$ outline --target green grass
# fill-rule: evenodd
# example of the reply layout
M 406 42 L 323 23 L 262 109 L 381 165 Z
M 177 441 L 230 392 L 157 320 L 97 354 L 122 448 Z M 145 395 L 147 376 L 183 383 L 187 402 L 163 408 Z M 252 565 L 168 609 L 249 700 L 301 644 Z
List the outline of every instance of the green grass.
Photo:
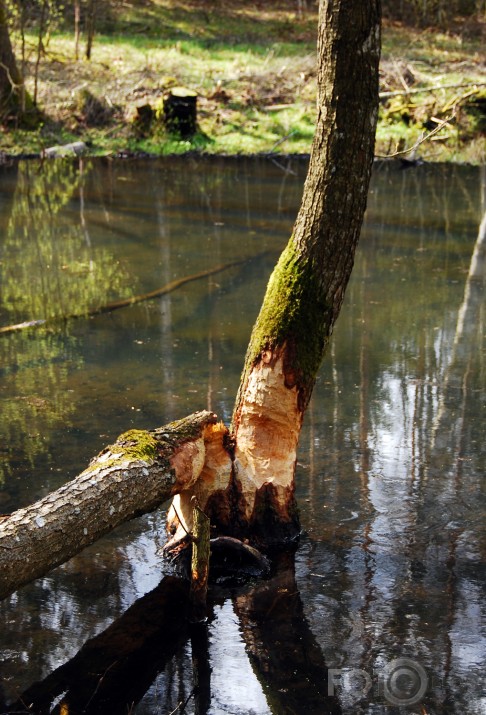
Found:
M 161 154 L 200 151 L 215 153 L 307 153 L 312 142 L 316 100 L 315 43 L 317 20 L 314 10 L 298 18 L 295 3 L 282 1 L 261 7 L 235 0 L 206 4 L 160 0 L 142 3 L 133 1 L 118 5 L 118 13 L 105 17 L 94 42 L 92 61 L 75 61 L 72 32 L 52 32 L 39 77 L 39 105 L 47 112 L 44 124 L 33 133 L 10 128 L 3 134 L 0 149 L 11 154 L 39 152 L 45 147 L 81 139 L 88 142 L 92 154 L 109 154 L 125 151 Z M 480 39 L 466 39 L 442 32 L 416 31 L 397 25 L 386 25 L 383 35 L 382 91 L 402 89 L 405 75 L 413 87 L 484 81 L 484 65 Z M 432 94 L 409 96 L 406 122 L 397 108 L 403 97 L 382 101 L 376 153 L 384 154 L 412 144 L 425 133 L 431 117 L 444 118 L 443 110 L 456 98 L 458 110 L 454 132 L 447 126 L 436 140 L 420 146 L 420 155 L 427 159 L 465 158 L 478 162 L 486 160 L 484 136 L 478 135 L 461 99 L 460 90 L 445 90 Z M 166 134 L 160 122 L 154 122 L 149 132 L 140 133 L 133 122 L 138 106 L 148 103 L 155 108 L 160 106 L 165 91 L 173 85 L 188 87 L 198 93 L 198 119 L 200 131 L 190 142 Z M 110 120 L 95 122 L 80 111 L 79 93 L 87 90 L 112 110 Z M 29 56 L 27 87 L 32 91 L 35 32 L 26 38 Z

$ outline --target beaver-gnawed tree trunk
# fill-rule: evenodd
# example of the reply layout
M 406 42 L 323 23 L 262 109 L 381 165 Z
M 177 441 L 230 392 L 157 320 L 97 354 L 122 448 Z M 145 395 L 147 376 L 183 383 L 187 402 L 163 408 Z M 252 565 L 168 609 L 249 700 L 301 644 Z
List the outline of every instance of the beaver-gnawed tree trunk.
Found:
M 378 70 L 380 50 L 380 2 L 375 0 L 364 3 L 321 0 L 318 39 L 318 119 L 301 206 L 291 238 L 270 279 L 262 307 L 251 337 L 233 416 L 232 445 L 233 466 L 229 481 L 225 465 L 195 486 L 199 502 L 220 532 L 266 544 L 292 538 L 299 532 L 299 520 L 294 495 L 294 475 L 297 445 L 304 415 L 324 352 L 343 301 L 345 289 L 350 276 L 365 209 L 373 156 L 378 107 Z M 175 541 L 185 535 L 178 521 L 180 515 L 189 531 L 191 523 L 190 494 L 185 492 L 177 497 L 169 522 Z
M 186 418 L 196 429 L 187 430 L 183 422 L 140 435 L 123 436 L 76 480 L 32 506 L 0 520 L 0 598 L 59 564 L 124 520 L 153 509 L 176 493 L 168 519 L 173 552 L 185 543 L 192 526 L 192 495 L 211 518 L 213 532 L 235 536 L 265 545 L 294 538 L 300 529 L 294 494 L 294 475 L 297 445 L 303 418 L 329 337 L 341 307 L 363 219 L 372 164 L 378 102 L 378 71 L 380 44 L 380 1 L 321 0 L 318 36 L 318 119 L 301 208 L 290 240 L 271 276 L 262 308 L 252 333 L 233 416 L 232 433 L 207 413 Z M 149 444 L 141 457 L 136 445 L 141 437 Z

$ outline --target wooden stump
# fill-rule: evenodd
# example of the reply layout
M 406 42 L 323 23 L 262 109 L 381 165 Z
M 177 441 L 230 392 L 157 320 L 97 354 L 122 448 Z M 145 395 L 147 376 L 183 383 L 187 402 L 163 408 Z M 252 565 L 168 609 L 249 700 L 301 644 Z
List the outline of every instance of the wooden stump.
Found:
M 193 536 L 192 549 L 191 572 L 190 602 L 191 607 L 190 620 L 195 623 L 205 621 L 207 616 L 206 607 L 206 602 L 209 570 L 210 548 L 210 522 L 208 518 L 198 505 L 196 497 L 192 497 L 193 509 Z
M 164 98 L 163 111 L 164 123 L 168 131 L 180 134 L 181 138 L 188 138 L 195 134 L 197 130 L 197 93 L 184 87 L 173 87 Z

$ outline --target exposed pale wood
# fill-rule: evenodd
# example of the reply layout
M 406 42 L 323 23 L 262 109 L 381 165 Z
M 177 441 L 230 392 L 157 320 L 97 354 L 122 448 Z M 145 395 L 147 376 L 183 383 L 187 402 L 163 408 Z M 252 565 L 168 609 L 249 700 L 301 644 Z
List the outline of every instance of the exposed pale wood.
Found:
M 206 444 L 220 435 L 212 429 L 217 419 L 211 412 L 200 412 L 150 432 L 133 430 L 120 436 L 115 444 L 102 451 L 81 475 L 36 503 L 15 512 L 0 522 L 0 598 L 4 598 L 24 584 L 47 573 L 120 524 L 144 513 L 152 511 L 179 491 L 190 488 L 199 477 L 205 461 Z

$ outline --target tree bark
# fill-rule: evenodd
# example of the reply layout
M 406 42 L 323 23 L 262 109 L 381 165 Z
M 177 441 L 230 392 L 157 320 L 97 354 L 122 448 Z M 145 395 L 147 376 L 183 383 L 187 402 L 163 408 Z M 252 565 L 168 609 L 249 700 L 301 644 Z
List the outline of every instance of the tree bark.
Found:
M 23 81 L 17 66 L 10 38 L 7 20 L 7 15 L 5 1 L 0 0 L 0 119 L 13 114 L 17 114 L 21 108 L 22 102 Z
M 18 69 L 10 38 L 5 0 L 0 0 L 0 122 L 14 119 L 27 128 L 34 128 L 42 117 L 42 113 L 34 104 L 30 95 L 25 88 L 23 74 Z
M 91 60 L 93 42 L 94 40 L 96 20 L 96 4 L 95 0 L 89 0 L 88 2 L 86 14 L 86 32 L 87 36 L 86 45 L 85 55 L 87 60 Z
M 233 468 L 229 484 L 225 487 L 219 471 L 198 488 L 198 501 L 220 532 L 266 544 L 294 538 L 299 532 L 299 520 L 294 495 L 294 474 L 298 441 L 304 415 L 325 350 L 340 310 L 351 271 L 365 209 L 374 151 L 374 141 L 378 110 L 378 71 L 380 51 L 380 2 L 352 3 L 341 0 L 321 0 L 318 36 L 318 119 L 301 206 L 291 238 L 270 279 L 262 307 L 251 336 L 233 416 Z M 177 499 L 177 510 L 184 515 L 186 528 L 190 529 L 190 495 L 189 491 Z M 174 539 L 184 536 L 178 527 Z
M 222 436 L 225 432 L 212 413 L 200 412 L 151 432 L 132 430 L 121 435 L 115 444 L 103 450 L 80 476 L 31 506 L 19 510 L 0 521 L 0 598 L 4 598 L 24 584 L 43 575 L 125 521 L 155 509 L 179 491 L 191 487 L 198 478 L 207 459 L 208 447 L 223 458 L 226 453 L 222 445 Z
M 321 0 L 318 36 L 318 120 L 302 202 L 292 236 L 269 281 L 264 301 L 252 334 L 233 415 L 233 435 L 209 413 L 201 413 L 151 433 L 134 431 L 121 436 L 116 444 L 102 453 L 81 476 L 31 507 L 20 510 L 0 523 L 0 597 L 4 597 L 21 585 L 47 572 L 123 521 L 154 509 L 173 494 L 177 494 L 167 517 L 172 546 L 176 551 L 192 530 L 192 496 L 211 520 L 212 534 L 249 538 L 253 543 L 266 545 L 296 538 L 300 528 L 294 493 L 294 476 L 298 441 L 304 413 L 310 398 L 319 366 L 342 304 L 363 219 L 372 164 L 378 105 L 378 69 L 380 49 L 380 0 L 371 0 L 367 3 Z

